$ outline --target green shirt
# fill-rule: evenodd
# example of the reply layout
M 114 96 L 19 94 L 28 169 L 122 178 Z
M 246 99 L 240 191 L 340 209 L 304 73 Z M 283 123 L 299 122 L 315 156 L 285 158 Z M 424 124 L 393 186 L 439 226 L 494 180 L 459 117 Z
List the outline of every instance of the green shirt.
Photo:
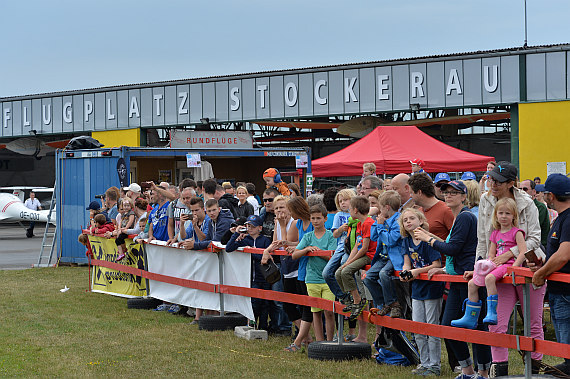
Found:
M 314 246 L 322 250 L 335 250 L 337 246 L 337 239 L 335 238 L 330 230 L 326 230 L 324 234 L 321 238 L 316 238 L 314 231 L 309 232 L 304 235 L 297 247 L 298 251 L 310 246 Z M 308 257 L 305 281 L 305 283 L 322 284 L 326 283 L 322 276 L 322 273 L 328 261 L 321 257 L 311 256 Z
M 533 202 L 537 206 L 539 213 L 539 222 L 541 230 L 541 244 L 546 247 L 547 243 L 548 236 L 550 229 L 550 221 L 547 208 L 545 204 L 541 202 L 534 198 Z

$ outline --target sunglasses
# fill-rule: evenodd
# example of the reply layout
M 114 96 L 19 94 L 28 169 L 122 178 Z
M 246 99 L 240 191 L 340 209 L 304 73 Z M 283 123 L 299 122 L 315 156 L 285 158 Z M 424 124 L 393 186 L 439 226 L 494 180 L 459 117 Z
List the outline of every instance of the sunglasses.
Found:
M 272 198 L 265 198 L 264 197 L 263 202 L 273 202 L 274 199 Z
M 521 187 L 522 190 L 526 192 L 527 192 L 532 188 L 525 187 Z
M 462 192 L 454 191 L 446 191 L 442 193 L 444 197 L 445 196 L 453 196 L 463 194 Z

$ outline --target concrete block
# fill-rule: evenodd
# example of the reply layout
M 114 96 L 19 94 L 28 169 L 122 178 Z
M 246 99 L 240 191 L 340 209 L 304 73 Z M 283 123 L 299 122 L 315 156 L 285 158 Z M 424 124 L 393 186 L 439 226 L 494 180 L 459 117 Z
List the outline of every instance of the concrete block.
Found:
M 263 330 L 256 330 L 252 327 L 248 326 L 236 326 L 234 332 L 237 337 L 243 338 L 249 340 L 268 340 L 268 335 L 267 331 Z

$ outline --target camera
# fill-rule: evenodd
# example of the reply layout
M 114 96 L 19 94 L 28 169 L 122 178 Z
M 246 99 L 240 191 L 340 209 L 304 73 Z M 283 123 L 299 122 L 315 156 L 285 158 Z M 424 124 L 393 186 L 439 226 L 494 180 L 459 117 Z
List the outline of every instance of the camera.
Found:
M 412 275 L 411 271 L 405 270 L 401 270 L 403 271 L 400 271 L 399 275 L 402 279 L 407 280 L 413 279 L 413 273 Z
M 237 232 L 242 233 L 247 233 L 247 227 L 241 226 L 237 228 Z
M 101 194 L 99 195 L 95 195 L 95 198 L 101 199 L 105 199 L 105 194 Z

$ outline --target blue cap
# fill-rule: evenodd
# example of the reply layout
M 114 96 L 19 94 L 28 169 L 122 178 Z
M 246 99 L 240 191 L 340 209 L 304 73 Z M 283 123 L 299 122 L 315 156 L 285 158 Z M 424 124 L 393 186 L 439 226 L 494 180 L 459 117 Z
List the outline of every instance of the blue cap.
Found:
M 566 196 L 570 195 L 570 178 L 562 174 L 556 173 L 558 174 L 551 174 L 547 179 L 544 184 L 545 192 L 549 192 L 561 196 Z
M 246 224 L 251 224 L 254 226 L 261 226 L 263 225 L 263 221 L 261 217 L 256 215 L 250 215 L 247 219 L 245 223 Z
M 464 172 L 461 177 L 461 180 L 476 180 L 476 176 L 473 172 L 467 171 L 468 172 Z
M 92 201 L 86 209 L 87 210 L 97 210 L 101 209 L 101 206 L 98 201 Z
M 545 192 L 545 185 L 543 184 L 536 184 L 535 188 L 536 192 Z
M 467 189 L 466 185 L 462 182 L 455 180 L 454 181 L 450 181 L 449 183 L 442 184 L 441 189 L 443 191 L 444 191 L 449 187 L 451 187 L 458 191 L 462 192 L 463 194 L 467 194 Z
M 451 180 L 449 175 L 446 173 L 438 173 L 435 177 L 434 183 L 437 183 L 444 180 L 448 182 Z

